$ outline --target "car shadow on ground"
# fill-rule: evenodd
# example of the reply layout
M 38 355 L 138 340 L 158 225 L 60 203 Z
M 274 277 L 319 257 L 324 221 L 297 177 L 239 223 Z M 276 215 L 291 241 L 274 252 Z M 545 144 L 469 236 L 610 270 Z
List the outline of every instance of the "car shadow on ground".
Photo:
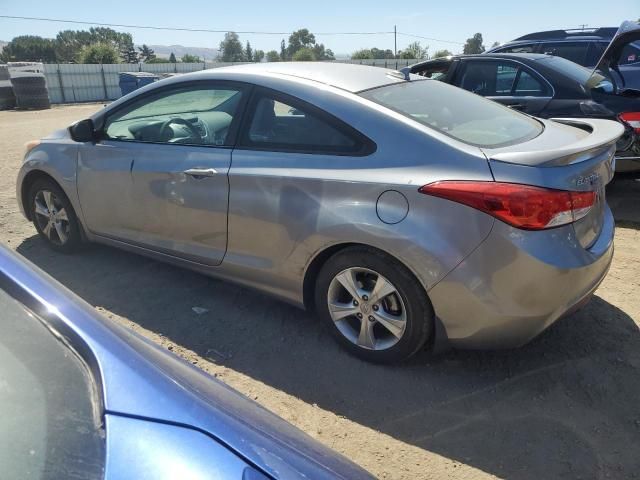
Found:
M 24 241 L 16 250 L 93 305 L 104 308 L 213 361 L 329 411 L 413 445 L 459 461 L 500 477 L 520 479 L 583 478 L 632 478 L 640 474 L 640 403 L 640 339 L 638 327 L 627 314 L 597 296 L 582 310 L 556 324 L 531 344 L 517 350 L 494 352 L 451 351 L 433 359 L 424 354 L 405 365 L 389 367 L 371 365 L 343 353 L 322 325 L 307 313 L 250 290 L 118 250 L 100 246 L 89 246 L 76 256 L 62 255 L 48 250 L 40 239 L 33 237 Z M 209 311 L 198 316 L 193 310 L 194 305 Z

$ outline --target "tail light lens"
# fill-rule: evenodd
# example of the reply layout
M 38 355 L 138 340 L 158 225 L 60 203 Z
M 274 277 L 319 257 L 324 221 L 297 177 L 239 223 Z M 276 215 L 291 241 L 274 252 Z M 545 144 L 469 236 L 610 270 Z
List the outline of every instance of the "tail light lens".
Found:
M 618 118 L 624 123 L 628 125 L 634 129 L 635 133 L 640 134 L 640 112 L 627 112 L 619 114 Z
M 585 217 L 596 201 L 596 193 L 592 191 L 584 192 L 578 192 L 549 189 L 533 186 L 509 183 L 476 181 L 442 181 L 426 185 L 418 189 L 421 193 L 446 199 L 472 207 L 497 218 L 517 228 L 529 230 L 540 230 L 568 224 Z

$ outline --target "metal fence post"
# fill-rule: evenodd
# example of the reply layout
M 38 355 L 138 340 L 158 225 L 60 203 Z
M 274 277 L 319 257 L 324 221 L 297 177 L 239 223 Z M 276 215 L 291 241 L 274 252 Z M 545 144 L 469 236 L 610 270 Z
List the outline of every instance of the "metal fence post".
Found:
M 60 92 L 61 90 L 62 103 L 66 103 L 66 101 L 62 76 L 59 63 L 58 65 L 57 63 L 57 73 L 59 84 Z
M 105 101 L 108 100 L 108 96 L 106 82 L 104 70 L 102 63 L 101 66 L 101 71 L 102 83 L 104 94 L 104 99 Z

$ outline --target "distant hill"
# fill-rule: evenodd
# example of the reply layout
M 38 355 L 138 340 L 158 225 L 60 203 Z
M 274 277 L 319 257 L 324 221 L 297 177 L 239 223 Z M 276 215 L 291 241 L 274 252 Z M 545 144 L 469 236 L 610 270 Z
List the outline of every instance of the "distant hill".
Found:
M 164 58 L 168 58 L 172 52 L 173 52 L 178 60 L 185 54 L 189 54 L 199 56 L 201 59 L 211 61 L 216 59 L 218 55 L 219 50 L 214 48 L 192 47 L 177 45 L 147 45 L 152 49 L 158 57 Z

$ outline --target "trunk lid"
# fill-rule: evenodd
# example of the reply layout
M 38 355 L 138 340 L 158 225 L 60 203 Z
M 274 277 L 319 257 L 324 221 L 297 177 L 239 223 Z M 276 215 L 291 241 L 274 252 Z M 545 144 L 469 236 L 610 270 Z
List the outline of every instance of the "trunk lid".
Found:
M 602 84 L 603 77 L 611 81 L 614 93 L 625 96 L 634 96 L 640 92 L 634 91 L 640 89 L 640 60 L 637 53 L 640 48 L 640 22 L 624 21 L 607 47 L 592 73 L 592 77 L 589 82 L 589 86 L 594 87 Z
M 573 224 L 576 235 L 582 246 L 587 248 L 596 241 L 602 227 L 606 206 L 605 187 L 613 177 L 615 165 L 614 155 L 617 140 L 624 132 L 622 125 L 617 122 L 595 119 L 558 119 L 554 120 L 541 120 L 545 127 L 544 132 L 534 139 L 515 145 L 492 149 L 483 149 L 495 180 L 501 182 L 524 184 L 565 191 L 592 191 L 596 193 L 596 199 L 588 214 Z

